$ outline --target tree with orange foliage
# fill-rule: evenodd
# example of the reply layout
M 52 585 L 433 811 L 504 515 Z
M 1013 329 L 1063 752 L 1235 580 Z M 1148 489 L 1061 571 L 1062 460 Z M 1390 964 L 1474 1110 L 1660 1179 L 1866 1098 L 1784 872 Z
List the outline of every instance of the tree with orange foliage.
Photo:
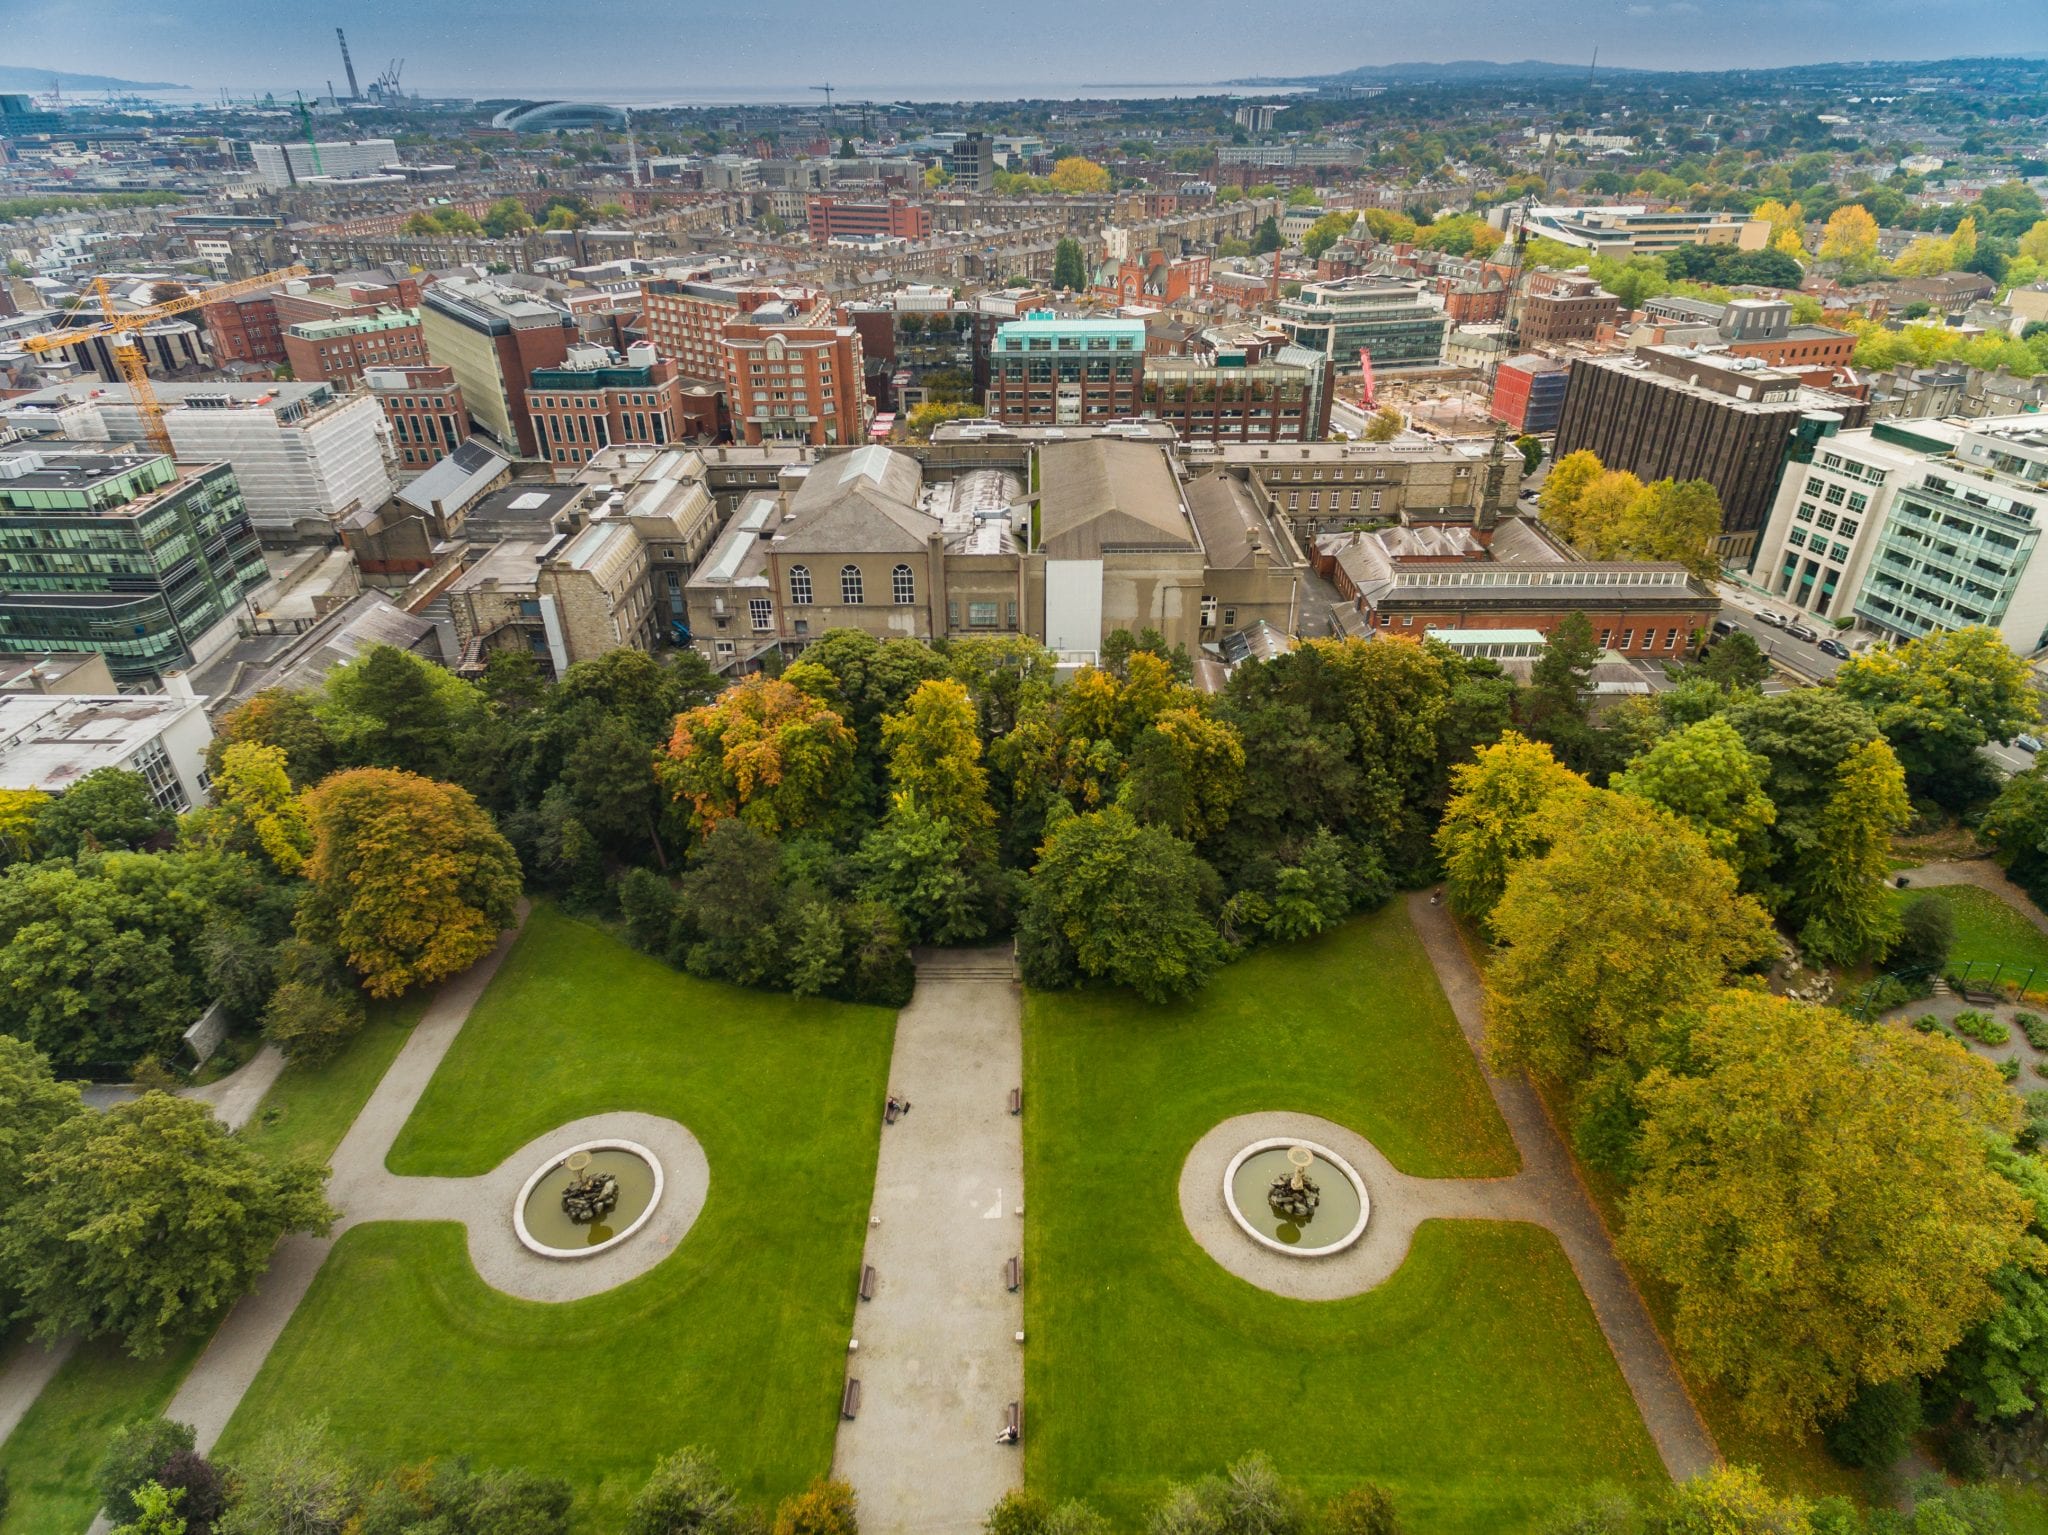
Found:
M 731 686 L 712 702 L 678 715 L 666 758 L 657 767 L 671 798 L 688 804 L 690 827 L 703 834 L 725 818 L 737 816 L 768 836 L 784 836 L 825 820 L 848 790 L 856 737 L 840 715 L 821 701 L 786 681 L 755 675 Z
M 522 884 L 518 858 L 486 813 L 463 788 L 398 770 L 365 768 L 335 773 L 303 797 L 314 845 L 304 869 L 312 887 L 296 918 L 300 936 L 338 948 L 372 996 L 387 997 L 460 973 L 492 950 L 501 931 L 512 923 Z

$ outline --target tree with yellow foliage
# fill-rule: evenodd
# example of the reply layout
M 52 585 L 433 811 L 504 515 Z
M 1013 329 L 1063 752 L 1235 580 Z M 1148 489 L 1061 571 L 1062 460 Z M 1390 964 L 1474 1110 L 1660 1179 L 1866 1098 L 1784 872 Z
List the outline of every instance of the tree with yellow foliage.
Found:
M 1843 273 L 1867 273 L 1878 268 L 1878 226 L 1874 217 L 1859 204 L 1848 204 L 1835 210 L 1827 220 L 1817 252 L 1820 261 L 1834 263 Z
M 303 870 L 312 886 L 296 917 L 300 936 L 337 948 L 373 997 L 391 997 L 459 973 L 492 951 L 500 932 L 513 922 L 522 884 L 518 858 L 486 813 L 463 788 L 398 770 L 365 768 L 334 774 L 304 796 L 313 848 Z
M 1057 161 L 1049 179 L 1055 191 L 1067 194 L 1098 193 L 1108 191 L 1112 182 L 1107 168 L 1082 156 L 1068 156 Z
M 282 874 L 297 874 L 311 849 L 312 838 L 303 805 L 292 789 L 284 748 L 245 741 L 228 746 L 213 782 L 214 807 L 197 813 L 205 842 L 246 852 L 261 852 Z
M 1623 1250 L 1675 1291 L 1675 1340 L 1697 1369 L 1733 1393 L 1744 1418 L 1759 1429 L 1802 1434 L 1840 1413 L 1863 1385 L 1930 1373 L 1971 1327 L 2000 1304 L 1990 1279 L 2007 1264 L 2038 1268 L 2048 1255 L 2028 1232 L 2030 1201 L 1986 1160 L 1988 1143 L 2016 1127 L 2020 1107 L 1991 1065 L 1944 1038 L 1862 1025 L 1839 1012 L 1747 990 L 1721 992 L 1692 1017 L 1684 1068 L 1656 1067 L 1636 1088 L 1645 1117 L 1639 1147 L 1641 1172 L 1624 1201 Z
M 705 834 L 721 820 L 736 816 L 769 836 L 783 836 L 827 820 L 848 788 L 856 738 L 840 715 L 818 699 L 785 680 L 755 675 L 731 686 L 711 702 L 677 716 L 668 752 L 656 768 L 672 799 L 688 803 L 690 828 Z
M 1488 923 L 1515 864 L 1542 851 L 1545 845 L 1533 828 L 1537 814 L 1558 794 L 1590 788 L 1585 778 L 1558 763 L 1549 746 L 1510 730 L 1495 743 L 1478 749 L 1472 762 L 1454 766 L 1451 775 L 1452 792 L 1434 839 L 1452 906 L 1461 913 Z
M 0 789 L 0 867 L 32 859 L 36 852 L 35 823 L 52 797 L 43 791 L 34 789 Z
M 1605 471 L 1602 461 L 1590 450 L 1580 449 L 1557 460 L 1546 477 L 1538 497 L 1538 510 L 1543 522 L 1568 540 L 1571 536 L 1570 530 L 1576 522 L 1579 502 L 1585 492 Z
M 889 756 L 889 776 L 896 793 L 911 795 L 926 815 L 948 822 L 961 837 L 971 837 L 993 824 L 995 815 L 988 798 L 987 770 L 983 765 L 977 708 L 964 685 L 948 678 L 921 682 L 900 713 L 885 715 L 881 723 L 882 743 Z

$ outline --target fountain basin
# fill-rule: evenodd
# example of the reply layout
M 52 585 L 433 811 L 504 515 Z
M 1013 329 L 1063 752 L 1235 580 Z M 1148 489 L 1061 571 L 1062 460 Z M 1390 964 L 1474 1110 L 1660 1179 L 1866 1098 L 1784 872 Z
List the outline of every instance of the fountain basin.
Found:
M 1261 1247 L 1292 1257 L 1313 1258 L 1344 1251 L 1363 1235 L 1370 1215 L 1370 1201 L 1361 1178 L 1344 1157 L 1317 1143 L 1294 1138 L 1271 1138 L 1255 1141 L 1238 1151 L 1226 1167 L 1222 1181 L 1225 1204 L 1238 1227 Z M 1320 1187 L 1320 1201 L 1311 1220 L 1300 1225 L 1285 1219 L 1268 1204 L 1267 1193 L 1274 1180 L 1293 1171 L 1286 1153 L 1299 1146 L 1313 1155 L 1306 1175 Z
M 562 1149 L 527 1178 L 514 1201 L 513 1218 L 517 1238 L 526 1249 L 541 1256 L 558 1259 L 584 1259 L 612 1249 L 636 1234 L 654 1213 L 663 1193 L 663 1170 L 651 1151 L 631 1140 L 607 1139 L 584 1142 Z M 618 1180 L 618 1202 L 604 1218 L 587 1226 L 576 1223 L 562 1210 L 562 1193 L 575 1175 L 566 1164 L 569 1158 L 580 1153 L 589 1156 L 588 1172 L 606 1174 Z

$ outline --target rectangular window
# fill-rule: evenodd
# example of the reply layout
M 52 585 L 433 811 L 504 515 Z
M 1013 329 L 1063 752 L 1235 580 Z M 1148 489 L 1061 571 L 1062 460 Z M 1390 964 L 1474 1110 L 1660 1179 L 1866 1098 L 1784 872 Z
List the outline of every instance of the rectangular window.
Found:
M 1825 498 L 1828 504 L 1838 506 L 1844 503 L 1847 493 L 1844 487 L 1838 485 L 1828 486 Z
M 968 620 L 970 628 L 993 628 L 997 626 L 998 604 L 993 601 L 970 601 L 968 605 Z
M 1836 517 L 1833 512 L 1822 511 L 1816 520 L 1818 528 L 1822 530 L 1832 530 L 1836 524 Z
M 1679 631 L 1676 627 L 1667 628 L 1664 647 L 1667 651 L 1675 649 L 1678 637 Z
M 1217 601 L 1212 595 L 1203 594 L 1201 598 L 1201 627 L 1206 628 L 1214 627 L 1217 614 Z
M 1622 630 L 1618 649 L 1625 651 L 1632 648 L 1635 632 L 1632 627 Z
M 753 629 L 758 632 L 766 632 L 772 628 L 772 604 L 770 599 L 758 597 L 749 600 L 749 611 Z
M 1794 527 L 1788 534 L 1787 542 L 1794 547 L 1804 547 L 1807 537 L 1806 530 Z
M 1816 512 L 1816 507 L 1810 503 L 1800 503 L 1795 513 L 1796 520 L 1803 522 L 1813 522 Z

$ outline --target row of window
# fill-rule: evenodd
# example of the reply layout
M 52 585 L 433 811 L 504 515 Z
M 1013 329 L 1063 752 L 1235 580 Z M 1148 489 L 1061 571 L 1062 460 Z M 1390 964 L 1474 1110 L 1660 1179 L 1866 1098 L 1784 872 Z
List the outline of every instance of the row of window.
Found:
M 914 571 L 906 564 L 898 564 L 893 568 L 891 580 L 892 600 L 897 605 L 912 605 L 917 601 Z M 811 574 L 806 566 L 796 565 L 790 568 L 788 575 L 790 602 L 797 606 L 811 605 L 815 599 Z M 840 572 L 841 603 L 847 605 L 864 605 L 863 575 L 858 565 L 848 564 Z M 757 618 L 756 628 L 766 627 Z M 764 605 L 767 599 L 754 599 Z

